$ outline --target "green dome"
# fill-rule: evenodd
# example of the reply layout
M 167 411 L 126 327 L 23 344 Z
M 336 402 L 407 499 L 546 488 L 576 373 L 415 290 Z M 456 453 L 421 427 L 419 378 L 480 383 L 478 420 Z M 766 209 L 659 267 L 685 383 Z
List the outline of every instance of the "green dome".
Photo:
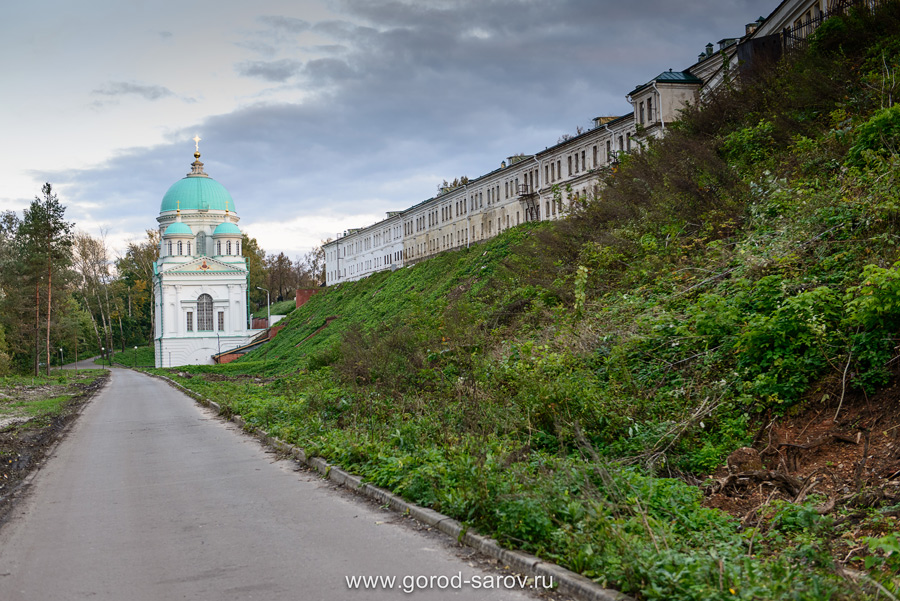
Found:
M 169 225 L 165 231 L 164 236 L 172 235 L 193 235 L 193 232 L 190 227 L 186 224 L 182 222 L 176 222 Z
M 241 232 L 237 226 L 232 222 L 223 222 L 216 227 L 213 233 L 213 236 L 224 235 L 235 235 L 240 236 Z
M 210 177 L 196 176 L 188 176 L 173 184 L 166 193 L 162 201 L 160 212 L 175 211 L 179 209 L 183 211 L 211 210 L 235 212 L 234 202 L 226 189 L 219 183 Z

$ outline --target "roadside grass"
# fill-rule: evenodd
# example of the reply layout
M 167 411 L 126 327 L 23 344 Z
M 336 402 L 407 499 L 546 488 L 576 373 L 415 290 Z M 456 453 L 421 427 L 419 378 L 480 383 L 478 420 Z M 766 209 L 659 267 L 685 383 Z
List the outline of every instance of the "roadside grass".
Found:
M 13 424 L 17 428 L 27 428 L 41 426 L 50 418 L 64 412 L 71 399 L 82 393 L 84 389 L 104 374 L 103 370 L 66 370 L 52 372 L 50 377 L 10 376 L 0 378 L 0 423 Z M 0 427 L 2 431 L 10 425 Z
M 155 351 L 152 345 L 141 346 L 128 348 L 124 351 L 118 350 L 112 356 L 112 362 L 120 364 L 126 367 L 155 367 Z M 94 363 L 106 364 L 102 358 L 97 358 Z

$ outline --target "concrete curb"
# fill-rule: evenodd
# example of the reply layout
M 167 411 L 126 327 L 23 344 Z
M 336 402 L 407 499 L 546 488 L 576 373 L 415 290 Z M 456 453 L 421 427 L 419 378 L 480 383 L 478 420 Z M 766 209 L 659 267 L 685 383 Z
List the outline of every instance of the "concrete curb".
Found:
M 290 455 L 298 462 L 319 472 L 323 477 L 356 493 L 376 501 L 380 504 L 436 529 L 461 543 L 501 562 L 507 567 L 527 576 L 542 576 L 544 580 L 558 583 L 557 591 L 570 595 L 584 601 L 634 601 L 631 597 L 617 591 L 603 588 L 588 578 L 557 565 L 526 553 L 501 547 L 495 540 L 475 533 L 459 522 L 436 511 L 410 503 L 389 491 L 364 482 L 361 477 L 351 474 L 319 457 L 308 457 L 304 450 L 273 437 L 261 429 L 252 427 L 239 415 L 231 415 L 229 419 L 246 431 L 256 436 L 265 444 L 279 451 Z M 225 414 L 220 405 L 194 392 L 168 377 L 151 374 L 147 374 L 165 381 L 205 406 L 215 409 L 221 416 Z

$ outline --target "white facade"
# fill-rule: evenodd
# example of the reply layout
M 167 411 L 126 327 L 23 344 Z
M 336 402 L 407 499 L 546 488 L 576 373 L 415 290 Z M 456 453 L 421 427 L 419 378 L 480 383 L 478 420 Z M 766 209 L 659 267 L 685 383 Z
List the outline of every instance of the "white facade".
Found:
M 172 186 L 164 199 L 158 219 L 161 237 L 159 258 L 154 265 L 155 367 L 168 367 L 193 364 L 213 364 L 213 355 L 248 344 L 257 331 L 248 328 L 248 271 L 241 253 L 241 233 L 236 224 L 239 219 L 227 191 L 204 173 L 197 151 L 190 175 Z

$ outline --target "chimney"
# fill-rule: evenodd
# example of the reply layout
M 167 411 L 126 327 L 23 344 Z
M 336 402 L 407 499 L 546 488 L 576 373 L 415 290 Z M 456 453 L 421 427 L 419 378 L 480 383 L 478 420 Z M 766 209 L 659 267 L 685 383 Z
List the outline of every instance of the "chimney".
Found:
M 714 46 L 711 42 L 706 45 L 706 55 L 708 56 L 712 56 Z
M 754 34 L 758 27 L 758 22 L 754 21 L 754 22 L 746 24 L 745 27 L 745 32 L 748 36 Z

